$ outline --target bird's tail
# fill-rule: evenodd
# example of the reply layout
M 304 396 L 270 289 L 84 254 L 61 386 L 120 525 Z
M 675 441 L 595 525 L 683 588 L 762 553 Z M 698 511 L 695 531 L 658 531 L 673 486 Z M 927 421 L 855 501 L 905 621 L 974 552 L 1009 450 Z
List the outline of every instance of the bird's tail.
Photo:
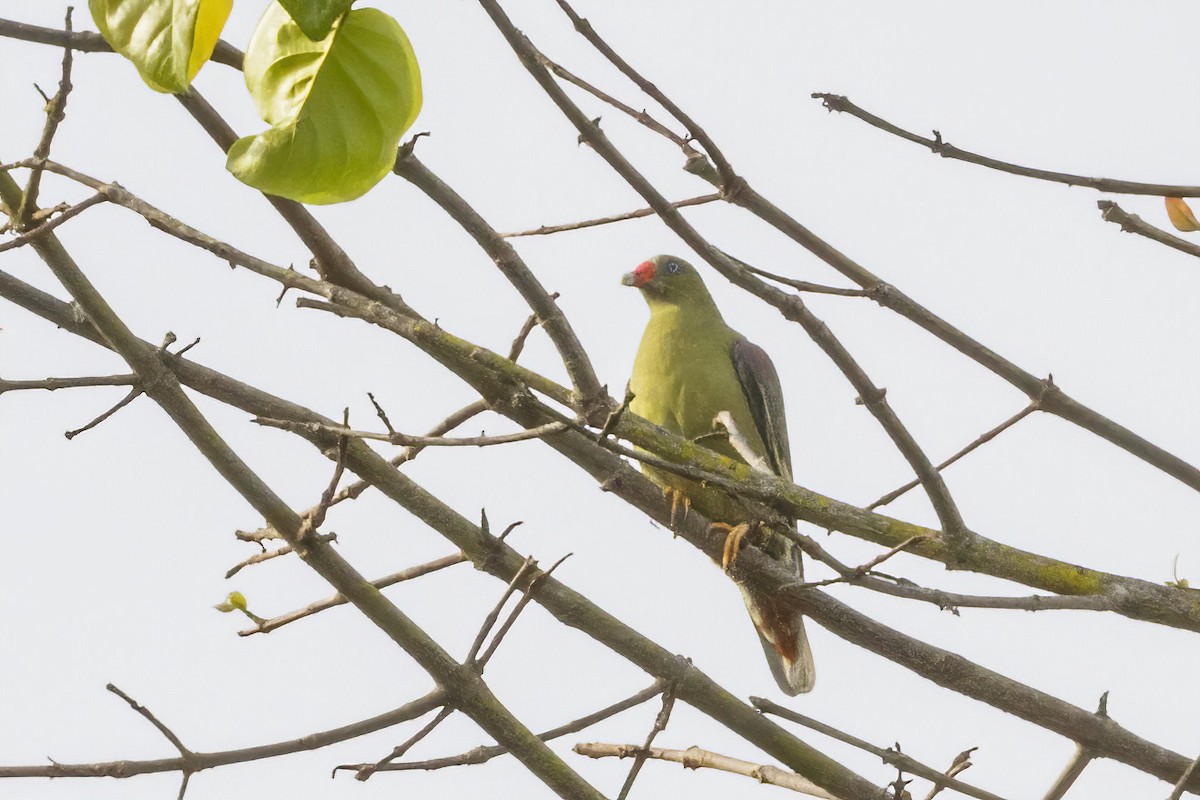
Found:
M 762 647 L 773 676 L 782 691 L 790 697 L 810 691 L 815 683 L 815 666 L 803 622 L 802 615 L 772 595 L 753 594 L 745 587 L 739 585 L 746 605 L 759 636 Z M 802 579 L 802 569 L 798 553 L 790 548 L 785 558 L 794 564 L 797 573 Z

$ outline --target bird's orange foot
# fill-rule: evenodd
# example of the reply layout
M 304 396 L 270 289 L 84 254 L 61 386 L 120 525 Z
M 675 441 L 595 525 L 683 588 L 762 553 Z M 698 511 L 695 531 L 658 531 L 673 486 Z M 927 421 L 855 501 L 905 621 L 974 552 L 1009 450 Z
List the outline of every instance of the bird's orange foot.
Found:
M 663 497 L 671 499 L 670 525 L 671 530 L 675 532 L 678 523 L 686 520 L 690 511 L 690 499 L 680 491 L 668 486 L 663 488 Z
M 751 525 L 744 523 L 732 526 L 722 523 L 714 523 L 713 527 L 726 530 L 727 534 L 723 550 L 722 567 L 725 572 L 732 570 L 743 540 L 751 530 Z

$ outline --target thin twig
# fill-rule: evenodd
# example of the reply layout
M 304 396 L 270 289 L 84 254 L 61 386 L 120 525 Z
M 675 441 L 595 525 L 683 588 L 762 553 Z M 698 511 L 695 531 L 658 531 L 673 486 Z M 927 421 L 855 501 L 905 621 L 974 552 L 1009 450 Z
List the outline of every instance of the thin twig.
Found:
M 984 444 L 990 441 L 1037 410 L 1040 406 L 1036 398 L 1028 404 L 1024 409 L 983 434 L 935 467 L 940 472 Z M 871 510 L 889 504 L 910 490 L 920 485 L 919 480 L 914 479 L 908 483 L 880 497 L 865 508 Z
M 1061 800 L 1076 781 L 1096 755 L 1082 746 L 1077 746 L 1071 759 L 1052 785 L 1047 791 L 1042 800 Z
M 43 162 L 49 156 L 52 142 L 59 125 L 65 117 L 65 113 L 68 97 L 73 87 L 71 81 L 73 58 L 72 49 L 68 46 L 64 46 L 61 68 L 61 75 L 57 91 L 46 107 L 46 121 L 39 141 L 33 153 L 33 158 Z M 35 165 L 32 170 L 20 203 L 15 212 L 15 216 L 22 228 L 29 222 L 30 216 L 38 206 L 38 196 L 43 169 Z M 69 38 L 72 32 L 72 19 L 73 7 L 67 6 L 64 19 L 64 33 Z
M 293 545 L 285 544 L 270 550 L 265 549 L 245 559 L 227 570 L 224 577 L 230 579 L 239 573 L 242 569 L 294 553 Z M 260 534 L 264 540 L 282 538 L 272 529 L 261 529 L 255 534 Z M 317 534 L 317 538 L 324 543 L 337 542 L 337 534 L 333 532 Z
M 98 193 L 66 209 L 59 214 L 40 224 L 26 229 L 18 236 L 0 244 L 0 253 L 15 249 L 26 245 L 34 241 L 90 208 L 94 206 L 107 201 L 108 197 Z
M 420 717 L 445 703 L 445 693 L 439 689 L 386 713 L 332 729 L 309 734 L 290 740 L 234 750 L 192 753 L 190 762 L 181 757 L 141 761 L 127 760 L 81 764 L 53 763 L 29 766 L 0 767 L 0 778 L 24 777 L 64 778 L 75 777 L 91 778 L 100 777 L 126 778 L 138 775 L 182 771 L 189 767 L 196 772 L 228 765 L 248 762 L 314 750 L 359 737 Z
M 610 47 L 604 39 L 599 36 L 589 22 L 578 15 L 566 0 L 557 0 L 558 5 L 571 20 L 576 30 L 622 73 L 677 120 L 687 131 L 689 139 L 698 142 L 712 161 L 720 178 L 719 187 L 723 195 L 735 194 L 742 181 L 716 144 L 702 127 L 651 82 L 645 78 Z
M 971 163 L 999 171 L 1040 180 L 1084 187 L 1112 193 L 1142 195 L 1188 197 L 1200 197 L 1200 186 L 1183 186 L 1167 184 L 1157 184 L 1100 178 L 1036 169 L 1002 161 L 958 148 L 943 140 L 942 135 L 935 129 L 933 138 L 924 137 L 901 128 L 863 109 L 841 95 L 814 92 L 810 97 L 821 100 L 828 111 L 847 113 L 885 132 L 927 148 L 933 153 L 942 157 Z
M 676 697 L 675 685 L 673 684 L 663 692 L 661 708 L 655 718 L 653 725 L 640 750 L 635 756 L 626 778 L 618 794 L 617 800 L 626 800 L 639 773 L 646 760 L 649 756 L 652 744 L 657 735 L 666 729 L 673 709 Z
M 693 746 L 685 750 L 678 750 L 659 748 L 645 748 L 631 744 L 579 743 L 572 748 L 577 754 L 596 759 L 610 757 L 624 758 L 633 757 L 652 758 L 681 764 L 686 769 L 708 768 L 745 776 L 764 784 L 774 785 L 824 800 L 838 800 L 835 796 L 798 774 L 769 765 L 762 765 L 722 755 Z
M 852 297 L 868 297 L 868 292 L 864 289 L 859 289 L 835 287 L 794 279 L 764 270 L 742 262 L 742 267 L 755 274 L 761 276 L 803 292 Z
M 426 432 L 426 437 L 440 437 L 489 409 L 483 400 L 476 400 L 452 412 Z M 508 360 L 515 361 L 522 352 L 528 337 L 537 324 L 537 314 L 531 314 L 525 321 L 511 344 L 508 356 Z M 372 485 L 369 481 L 361 480 L 349 485 L 330 500 L 329 506 L 356 499 Z M 227 579 L 245 566 L 292 552 L 290 546 L 285 546 L 269 554 L 258 554 L 232 568 L 226 574 Z M 423 450 L 424 446 L 409 446 L 388 461 L 392 466 L 397 467 L 412 460 Z M 268 527 L 257 530 L 251 540 L 260 542 L 264 538 L 279 538 L 278 533 Z M 551 296 L 557 299 L 557 293 Z
M 885 552 L 856 567 L 846 570 L 839 562 L 837 566 L 841 573 L 838 578 L 809 583 L 800 583 L 788 588 L 802 589 L 815 588 L 843 582 L 853 583 L 866 576 L 870 575 L 875 567 L 915 544 L 930 539 L 928 535 L 918 534 L 896 545 Z
M 806 554 L 834 569 L 839 577 L 813 582 L 794 583 L 780 588 L 787 591 L 812 589 L 842 583 L 861 587 L 887 595 L 929 603 L 958 616 L 960 608 L 1002 609 L 1027 611 L 1068 610 L 1110 611 L 1116 608 L 1112 598 L 1104 594 L 1075 596 L 1069 595 L 989 596 L 969 595 L 922 587 L 909 580 L 872 572 L 873 567 L 896 554 L 932 540 L 931 534 L 916 534 L 894 546 L 888 551 L 857 567 L 849 567 L 836 558 L 811 537 L 801 533 L 788 526 L 772 526 L 776 531 L 797 543 Z
M 647 688 L 625 699 L 585 716 L 539 734 L 539 738 L 544 741 L 549 741 L 581 730 L 624 711 L 637 706 L 663 692 L 664 683 L 660 678 Z M 506 747 L 494 746 L 481 746 L 457 755 L 421 761 L 390 763 L 380 769 L 381 771 L 434 770 L 457 766 L 480 764 L 507 753 Z
M 970 759 L 971 755 L 979 748 L 972 747 L 959 753 L 953 760 L 951 764 L 943 774 L 949 778 L 954 778 L 973 765 Z M 930 790 L 924 800 L 932 800 L 946 788 L 946 783 L 938 781 Z
M 624 397 L 620 405 L 611 412 L 606 419 L 598 434 L 598 439 L 602 441 L 608 438 L 619 423 L 622 417 L 628 410 L 632 402 L 635 398 L 635 394 L 627 383 Z
M 543 285 L 509 242 L 502 238 L 490 224 L 461 196 L 423 164 L 410 150 L 401 150 L 393 169 L 395 173 L 423 191 L 466 231 L 489 257 L 537 316 L 539 323 L 553 344 L 568 374 L 575 395 L 573 404 L 581 415 L 590 419 L 605 410 L 606 391 L 600 383 L 588 354 L 554 297 Z
M 1004 800 L 996 794 L 960 781 L 893 748 L 881 748 L 812 718 L 789 709 L 765 698 L 751 697 L 750 702 L 764 714 L 772 714 L 804 726 L 878 757 L 885 763 L 938 784 L 942 784 L 963 794 L 983 800 Z
M 362 766 L 355 771 L 355 778 L 359 781 L 366 781 L 383 767 L 400 757 L 428 735 L 455 711 L 448 705 L 440 709 L 435 717 L 403 743 L 397 746 L 386 756 L 374 764 Z M 336 775 L 337 771 L 351 769 L 351 765 L 339 765 L 332 771 Z
M 494 655 L 503 639 L 532 599 L 541 583 L 548 579 L 561 564 L 573 554 L 569 553 L 560 558 L 548 569 L 533 577 L 523 591 L 523 595 L 493 637 L 486 650 L 476 659 L 471 659 L 477 670 L 482 671 Z
M 273 618 L 264 620 L 255 627 L 239 631 L 239 636 L 248 636 L 261 633 L 267 633 L 301 619 L 347 603 L 347 599 L 338 593 L 334 595 L 311 603 L 301 608 Z M 411 580 L 467 561 L 465 554 L 459 553 L 437 559 L 402 570 L 372 581 L 371 585 L 379 590 L 402 582 Z
M 535 236 L 589 228 L 628 220 L 647 217 L 655 214 L 654 209 L 648 207 L 620 214 L 571 223 L 552 225 L 544 225 L 534 229 L 498 234 L 504 238 L 511 238 Z M 719 193 L 711 193 L 672 202 L 672 207 L 681 208 L 704 204 L 723 199 Z
M 521 569 L 513 576 L 501 597 L 485 617 L 470 647 L 465 660 L 466 663 L 474 663 L 488 635 L 498 619 L 501 612 L 510 597 L 518 590 L 521 580 L 536 567 L 536 561 L 531 557 L 527 557 Z
M 566 429 L 566 424 L 559 422 L 553 422 L 515 433 L 492 436 L 462 437 L 453 438 L 409 435 L 400 433 L 378 433 L 351 429 L 344 426 L 270 418 L 256 417 L 251 421 L 264 426 L 277 428 L 295 433 L 304 431 L 311 432 L 322 431 L 350 438 L 380 441 L 411 447 L 483 447 L 536 439 Z
M 329 507 L 344 474 L 346 453 L 349 443 L 349 437 L 345 435 L 338 435 L 337 452 L 334 471 L 316 506 L 302 516 L 302 522 L 298 544 L 302 545 L 308 537 L 313 536 L 325 521 Z M 348 426 L 349 418 L 349 408 L 343 410 L 343 427 Z
M 176 734 L 156 717 L 149 709 L 139 703 L 113 684 L 108 683 L 106 689 L 126 701 L 132 709 L 151 723 L 180 753 L 181 769 L 180 767 L 181 778 L 180 787 L 177 794 L 177 800 L 183 800 L 190 781 L 191 775 L 196 771 L 195 762 L 195 754 L 185 746 Z
M 659 122 L 644 109 L 640 111 L 624 103 L 571 72 L 561 65 L 552 60 L 530 43 L 536 59 L 542 66 L 561 79 L 576 86 L 605 103 L 623 112 L 639 123 L 677 145 L 687 155 L 703 156 L 691 146 L 689 138 L 678 134 Z
M 139 380 L 127 394 L 119 401 L 107 410 L 82 427 L 64 433 L 65 438 L 70 440 L 82 433 L 94 428 L 109 418 L 122 408 L 128 405 L 145 392 Z
M 179 752 L 185 761 L 194 755 L 182 742 L 176 734 L 156 717 L 149 709 L 139 703 L 113 684 L 109 683 L 105 688 L 110 692 L 116 695 L 129 704 L 132 709 L 152 724 Z

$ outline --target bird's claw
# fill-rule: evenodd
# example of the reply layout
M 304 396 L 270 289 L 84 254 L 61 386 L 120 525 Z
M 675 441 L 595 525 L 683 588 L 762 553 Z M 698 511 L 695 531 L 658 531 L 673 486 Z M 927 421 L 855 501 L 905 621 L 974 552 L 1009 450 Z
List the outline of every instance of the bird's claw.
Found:
M 730 572 L 734 565 L 743 540 L 751 530 L 751 525 L 744 522 L 733 527 L 719 523 L 714 525 L 727 530 L 722 557 L 722 567 L 725 572 Z
M 668 486 L 663 488 L 663 492 L 664 498 L 669 497 L 671 500 L 670 523 L 670 527 L 672 531 L 676 531 L 678 523 L 686 521 L 690 511 L 690 499 L 680 491 Z M 682 508 L 682 515 L 679 514 Z

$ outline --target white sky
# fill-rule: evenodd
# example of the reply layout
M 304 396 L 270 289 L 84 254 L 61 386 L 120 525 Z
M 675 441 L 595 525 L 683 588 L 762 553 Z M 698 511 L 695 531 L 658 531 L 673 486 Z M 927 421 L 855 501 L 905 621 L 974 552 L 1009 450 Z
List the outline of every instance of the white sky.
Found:
M 1200 463 L 1196 357 L 1200 263 L 1100 221 L 1095 192 L 1011 177 L 939 158 L 846 116 L 830 116 L 808 94 L 831 90 L 920 133 L 937 127 L 955 145 L 1032 166 L 1136 180 L 1196 183 L 1196 5 L 1089 2 L 977 4 L 692 3 L 580 4 L 601 33 L 703 124 L 753 185 L 837 247 L 995 350 L 1192 463 Z M 243 590 L 255 611 L 270 617 L 330 593 L 298 560 L 280 560 L 224 581 L 224 570 L 253 552 L 231 533 L 262 524 L 145 398 L 70 443 L 61 436 L 117 401 L 124 389 L 9 394 L 0 399 L 0 501 L 5 509 L 0 566 L 0 763 L 170 757 L 171 746 L 103 687 L 110 680 L 150 707 L 194 750 L 218 750 L 289 738 L 372 715 L 427 692 L 430 679 L 357 613 L 344 607 L 265 637 L 237 638 L 242 621 L 210 609 L 231 589 Z M 158 234 L 128 212 L 99 206 L 59 229 L 66 247 L 139 335 L 156 342 L 171 329 L 201 362 L 334 417 L 347 405 L 359 426 L 375 423 L 365 393 L 375 392 L 399 430 L 416 433 L 472 398 L 469 390 L 408 344 L 356 323 L 274 304 L 276 286 Z M 546 563 L 574 552 L 557 576 L 741 695 L 778 695 L 734 587 L 705 558 L 609 496 L 544 445 L 426 453 L 405 471 L 471 518 L 484 506 L 495 524 L 526 520 L 510 542 Z M 501 230 L 533 227 L 639 208 L 643 203 L 587 148 L 526 74 L 476 3 L 382 3 L 414 41 L 425 81 L 419 156 Z M 948 471 L 946 477 L 969 526 L 1007 544 L 1160 583 L 1178 553 L 1181 576 L 1200 580 L 1196 493 L 1114 447 L 1056 418 L 1033 417 Z M 1090 710 L 1105 689 L 1113 717 L 1134 732 L 1185 754 L 1200 751 L 1195 635 L 1106 614 L 964 610 L 962 617 L 840 586 L 835 595 L 899 628 Z M 275 263 L 305 265 L 305 251 L 262 199 L 224 172 L 221 154 L 173 99 L 151 93 L 119 57 L 77 54 L 73 95 L 52 156 L 77 169 L 122 185 L 187 222 Z M 1072 743 L 924 681 L 813 626 L 818 689 L 787 704 L 884 747 L 898 740 L 909 754 L 943 768 L 967 746 L 980 746 L 964 779 L 1010 797 L 1041 796 L 1070 756 Z M 364 270 L 454 333 L 503 350 L 528 312 L 484 254 L 419 191 L 392 177 L 359 202 L 315 211 Z M 787 395 L 798 483 L 861 504 L 908 480 L 908 469 L 848 385 L 798 328 L 705 271 L 728 321 L 773 353 Z M 898 317 L 860 299 L 812 298 L 811 305 L 861 361 L 931 457 L 939 460 L 1025 405 L 1019 393 Z M 520 252 L 561 301 L 609 387 L 623 388 L 647 311 L 617 277 L 655 252 L 689 253 L 658 222 L 647 220 L 517 242 Z M 468 769 L 327 779 L 333 764 L 377 759 L 417 728 L 413 724 L 313 754 L 207 772 L 193 778 L 190 799 L 544 796 L 549 793 L 510 758 Z M 533 728 L 550 727 L 625 697 L 651 680 L 532 606 L 486 673 L 499 696 Z M 371 577 L 454 551 L 452 545 L 370 493 L 330 517 L 344 553 Z M 0 306 L 0 377 L 32 378 L 125 372 L 117 358 L 11 306 Z M 388 591 L 402 608 L 460 658 L 503 585 L 465 566 Z M 298 509 L 316 502 L 331 467 L 311 446 L 250 424 L 243 413 L 200 401 L 237 451 Z M 44 121 L 33 82 L 52 90 L 61 52 L 43 46 L 0 40 L 0 162 L 28 156 Z M 708 207 L 684 211 L 716 244 L 765 269 L 845 286 L 832 271 L 737 209 Z M 508 3 L 515 20 L 548 55 L 641 107 L 643 101 L 592 54 L 549 1 Z M 579 101 L 670 197 L 706 193 L 669 146 L 585 96 Z M 633 796 L 782 797 L 742 778 L 648 763 Z M 567 752 L 574 741 L 642 741 L 658 707 L 654 702 L 554 745 L 604 792 L 616 795 L 628 763 L 586 761 Z M 126 780 L 0 782 L 0 797 L 173 797 L 174 775 Z M 704 747 L 752 761 L 766 758 L 695 711 L 679 706 L 658 745 Z M 1165 797 L 1167 785 L 1111 762 L 1090 765 L 1071 797 Z M 210 64 L 196 83 L 241 134 L 261 130 L 237 72 Z M 889 568 L 926 585 L 977 592 L 1024 591 L 901 556 Z M 417 759 L 452 754 L 488 741 L 468 720 L 453 717 L 409 755 Z M 873 759 L 801 730 L 799 735 L 881 784 L 896 776 Z M 30 251 L 0 256 L 0 268 L 64 296 Z M 0 1 L 0 17 L 58 26 L 61 4 Z M 263 4 L 241 0 L 225 37 L 243 47 Z M 884 510 L 924 524 L 937 519 L 917 491 Z M 839 534 L 827 542 L 844 561 L 858 564 L 876 550 Z M 526 363 L 561 377 L 545 337 L 533 335 Z M 1161 199 L 1132 197 L 1120 204 L 1165 227 Z M 84 190 L 47 178 L 42 201 L 82 200 Z M 491 417 L 464 429 L 511 430 Z

